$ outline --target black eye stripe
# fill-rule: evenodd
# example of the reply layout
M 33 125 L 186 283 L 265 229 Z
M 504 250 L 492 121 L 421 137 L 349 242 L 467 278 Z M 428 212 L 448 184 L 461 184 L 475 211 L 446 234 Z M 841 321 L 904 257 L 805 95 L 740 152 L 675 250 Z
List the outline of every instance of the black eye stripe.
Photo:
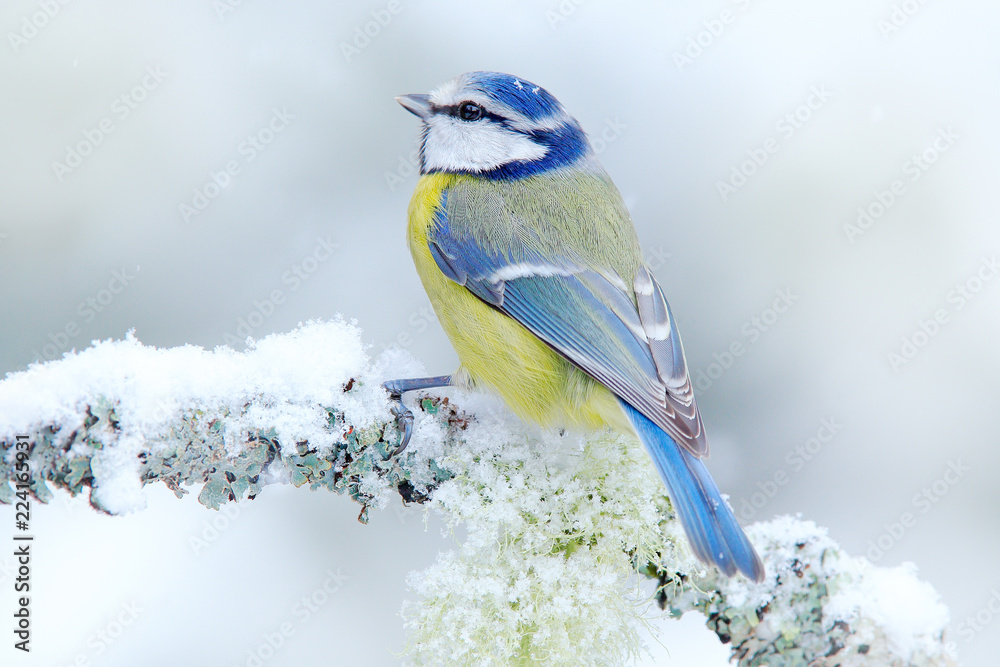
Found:
M 433 114 L 444 114 L 468 122 L 476 122 L 463 119 L 460 114 L 462 106 L 469 103 L 469 101 L 464 101 L 457 104 L 451 105 L 432 105 L 431 109 Z M 499 115 L 489 111 L 480 105 L 473 102 L 481 110 L 481 116 L 476 120 L 488 119 L 497 122 L 506 122 L 507 119 Z

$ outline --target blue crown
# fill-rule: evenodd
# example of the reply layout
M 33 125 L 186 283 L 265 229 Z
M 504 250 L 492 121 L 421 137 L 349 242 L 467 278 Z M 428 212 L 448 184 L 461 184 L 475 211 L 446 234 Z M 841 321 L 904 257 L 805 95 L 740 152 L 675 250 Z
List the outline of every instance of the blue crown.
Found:
M 470 84 L 474 85 L 489 98 L 518 111 L 534 121 L 539 121 L 562 112 L 562 106 L 549 92 L 533 83 L 504 73 L 480 71 L 468 73 Z

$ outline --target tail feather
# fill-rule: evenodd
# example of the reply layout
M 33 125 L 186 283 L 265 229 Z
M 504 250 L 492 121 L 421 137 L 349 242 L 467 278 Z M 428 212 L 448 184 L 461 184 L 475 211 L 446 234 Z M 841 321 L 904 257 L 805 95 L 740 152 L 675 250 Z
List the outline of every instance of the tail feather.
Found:
M 696 556 L 705 563 L 715 565 L 727 575 L 732 576 L 738 570 L 754 581 L 763 581 L 764 567 L 758 555 L 737 522 L 735 516 L 722 498 L 718 489 L 703 462 L 676 444 L 666 432 L 624 401 L 620 401 L 630 421 L 649 452 L 667 488 L 673 505 L 681 521 Z

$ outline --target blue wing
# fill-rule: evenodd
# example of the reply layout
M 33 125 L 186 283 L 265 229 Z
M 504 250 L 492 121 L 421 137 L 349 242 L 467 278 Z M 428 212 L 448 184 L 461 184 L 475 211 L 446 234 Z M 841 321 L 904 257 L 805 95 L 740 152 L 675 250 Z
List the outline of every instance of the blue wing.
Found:
M 524 231 L 519 237 L 512 235 L 511 247 L 488 247 L 460 224 L 453 228 L 442 204 L 428 236 L 429 250 L 442 273 L 487 303 L 509 315 L 617 395 L 625 413 L 648 450 L 666 486 L 695 554 L 703 561 L 715 564 L 729 576 L 740 570 L 754 582 L 764 579 L 764 567 L 699 457 L 707 453 L 707 445 L 675 323 L 658 284 L 643 266 L 628 281 L 610 268 L 587 265 L 566 248 L 547 248 L 544 258 Z
M 679 444 L 697 457 L 704 456 L 708 449 L 676 326 L 658 284 L 644 267 L 634 276 L 619 276 L 609 267 L 587 266 L 568 252 L 547 252 L 545 258 L 522 239 L 511 240 L 517 247 L 485 248 L 466 230 L 453 228 L 445 213 L 444 200 L 428 236 L 430 251 L 439 268 L 450 279 L 465 287 L 478 297 L 513 318 L 668 433 Z

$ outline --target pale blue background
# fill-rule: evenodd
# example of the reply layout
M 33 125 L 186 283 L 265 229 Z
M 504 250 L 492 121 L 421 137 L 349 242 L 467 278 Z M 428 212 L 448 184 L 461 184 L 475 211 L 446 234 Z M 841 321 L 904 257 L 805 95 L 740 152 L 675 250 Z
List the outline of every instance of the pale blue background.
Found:
M 649 2 L 404 2 L 364 48 L 348 60 L 342 49 L 387 3 L 245 2 L 220 17 L 212 2 L 70 2 L 15 52 L 8 37 L 40 10 L 37 2 L 10 0 L 0 11 L 0 285 L 0 371 L 22 369 L 54 339 L 70 348 L 135 329 L 142 342 L 160 345 L 219 345 L 248 318 L 257 337 L 340 312 L 358 319 L 376 352 L 393 341 L 404 343 L 435 374 L 453 370 L 455 357 L 432 317 L 403 242 L 405 209 L 415 179 L 407 166 L 419 124 L 391 99 L 400 93 L 423 92 L 467 69 L 503 69 L 549 88 L 604 146 L 600 157 L 628 202 L 649 258 L 679 321 L 690 366 L 701 372 L 736 341 L 745 349 L 699 398 L 713 447 L 710 469 L 738 507 L 765 486 L 755 517 L 801 512 L 858 555 L 879 539 L 894 541 L 879 564 L 914 561 L 952 609 L 954 638 L 965 664 L 989 664 L 1000 623 L 963 635 L 958 624 L 985 607 L 1000 582 L 997 465 L 1000 280 L 992 280 L 961 311 L 947 295 L 1000 250 L 997 200 L 1000 8 L 986 1 L 904 3 L 918 10 L 892 35 L 879 32 L 897 0 L 806 3 L 781 0 L 660 4 Z M 38 511 L 38 651 L 26 665 L 70 664 L 80 653 L 95 658 L 86 638 L 109 624 L 123 603 L 138 602 L 144 610 L 94 665 L 245 664 L 246 651 L 290 616 L 293 602 L 322 584 L 328 567 L 349 577 L 343 588 L 266 665 L 315 664 L 394 664 L 403 640 L 399 610 L 407 571 L 424 567 L 448 544 L 414 512 L 388 511 L 359 527 L 354 506 L 337 497 L 271 488 L 198 557 L 188 544 L 215 515 L 156 487 L 146 513 L 112 520 L 63 501 Z M 898 178 L 907 189 L 852 246 L 842 229 Z M 60 183 L 51 165 L 108 117 L 115 130 Z M 908 364 L 894 372 L 886 358 L 942 307 L 949 319 Z M 241 170 L 201 214 L 185 224 L 178 209 L 232 160 Z M 778 150 L 724 203 L 715 185 L 771 138 Z M 903 165 L 948 127 L 959 137 L 919 179 L 910 182 Z M 670 626 L 673 664 L 724 664 L 725 649 L 683 657 L 695 634 Z M 267 126 L 276 108 L 295 116 L 252 161 L 239 145 Z M 959 460 L 971 469 L 924 511 L 913 499 Z M 824 417 L 843 426 L 801 469 L 787 456 L 816 434 Z M 140 84 L 149 66 L 167 74 L 124 119 L 114 101 Z M 794 133 L 777 126 L 820 86 L 831 94 Z M 751 343 L 752 317 L 765 318 L 778 290 L 790 290 L 798 299 Z M 319 237 L 340 245 L 327 261 L 308 263 Z M 702 32 L 703 51 L 681 69 L 674 60 Z M 885 533 L 906 511 L 917 520 L 897 542 Z M 115 270 L 131 277 L 120 294 L 109 291 Z M 716 37 L 705 30 L 725 10 L 730 21 Z M 10 609 L 8 579 L 0 586 L 0 609 Z M 277 289 L 283 299 L 272 311 L 265 303 Z M 90 316 L 86 299 L 105 303 Z

